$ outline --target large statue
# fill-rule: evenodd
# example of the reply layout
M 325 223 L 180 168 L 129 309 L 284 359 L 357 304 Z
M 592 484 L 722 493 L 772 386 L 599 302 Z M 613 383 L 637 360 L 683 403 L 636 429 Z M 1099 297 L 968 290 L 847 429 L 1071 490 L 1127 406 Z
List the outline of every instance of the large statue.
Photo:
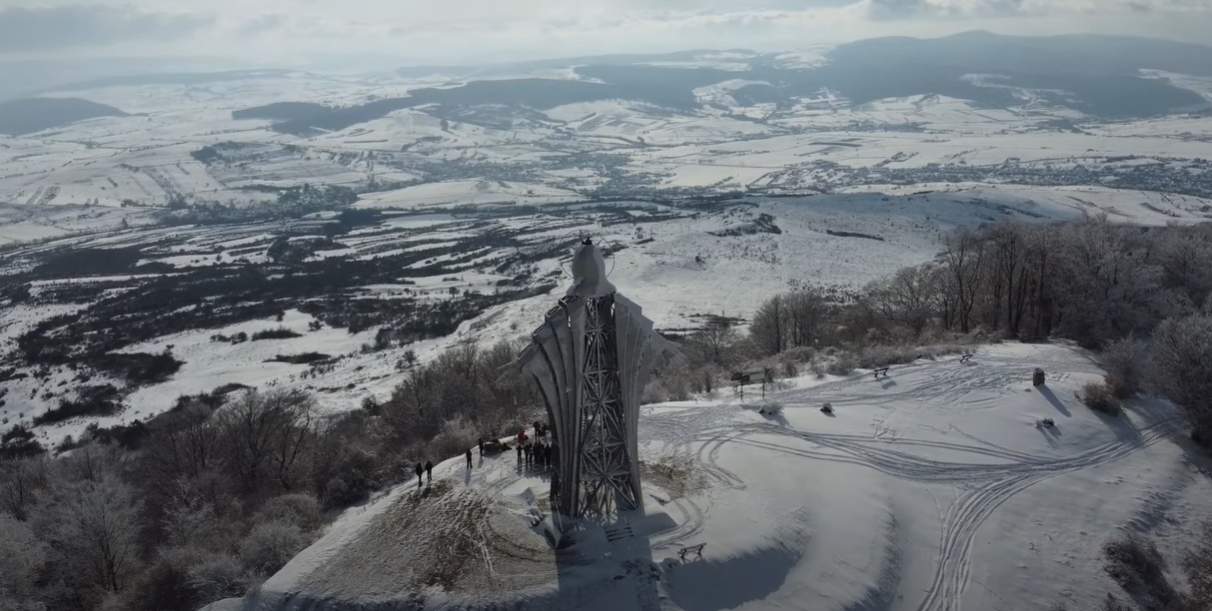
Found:
M 524 373 L 533 380 L 545 403 L 557 450 L 551 488 L 551 506 L 559 528 L 563 529 L 577 520 L 614 521 L 620 512 L 643 510 L 637 447 L 637 431 L 640 397 L 655 356 L 666 349 L 664 341 L 653 330 L 653 323 L 642 315 L 640 307 L 618 294 L 606 278 L 603 256 L 591 240 L 586 239 L 576 252 L 572 265 L 574 284 L 554 308 L 547 313 L 543 324 L 532 333 L 532 341 L 519 358 Z

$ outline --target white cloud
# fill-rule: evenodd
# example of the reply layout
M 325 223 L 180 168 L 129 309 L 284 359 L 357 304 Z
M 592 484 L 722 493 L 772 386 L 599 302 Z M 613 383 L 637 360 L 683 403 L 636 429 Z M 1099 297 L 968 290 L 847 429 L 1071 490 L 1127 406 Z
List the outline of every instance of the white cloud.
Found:
M 0 0 L 0 55 L 39 52 L 150 55 L 227 55 L 251 63 L 275 63 L 375 55 L 392 64 L 522 59 L 613 52 L 645 52 L 707 47 L 794 48 L 881 35 L 937 35 L 978 28 L 1010 33 L 1110 32 L 1203 41 L 1212 22 L 1212 0 L 578 0 L 460 0 L 451 3 L 432 0 L 260 0 L 254 3 L 239 0 L 77 0 L 103 3 L 83 5 L 66 0 L 46 0 L 39 7 L 22 8 L 26 0 Z
M 143 10 L 130 6 L 82 5 L 61 5 L 44 7 L 0 6 L 0 53 L 71 47 L 86 47 L 133 41 L 170 41 L 192 33 L 209 25 L 211 20 L 208 16 L 191 13 L 168 13 Z

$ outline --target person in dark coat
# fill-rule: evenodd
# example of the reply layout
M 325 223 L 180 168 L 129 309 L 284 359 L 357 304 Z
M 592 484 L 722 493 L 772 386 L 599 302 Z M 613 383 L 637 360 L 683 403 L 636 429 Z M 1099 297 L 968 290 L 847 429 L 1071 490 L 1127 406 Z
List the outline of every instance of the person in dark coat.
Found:
M 471 448 L 468 448 L 465 453 L 466 462 L 466 466 L 469 471 L 472 467 L 472 453 Z
M 418 488 L 420 488 L 423 483 L 422 478 L 424 470 L 422 463 L 418 462 L 415 466 L 415 472 L 418 479 Z
M 479 454 L 481 458 L 483 457 L 485 442 L 483 437 L 479 437 L 478 444 Z
M 432 475 L 433 465 L 432 461 L 427 461 L 425 465 L 425 469 L 427 476 L 428 483 L 431 484 L 432 482 Z

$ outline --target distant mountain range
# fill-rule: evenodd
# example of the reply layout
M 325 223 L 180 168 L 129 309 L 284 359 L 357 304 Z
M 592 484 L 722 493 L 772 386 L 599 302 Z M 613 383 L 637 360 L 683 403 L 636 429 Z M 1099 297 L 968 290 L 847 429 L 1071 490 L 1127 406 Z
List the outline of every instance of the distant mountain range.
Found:
M 414 89 L 405 96 L 340 107 L 290 100 L 234 111 L 233 118 L 273 119 L 277 131 L 301 135 L 350 127 L 401 109 L 427 105 L 450 109 L 489 105 L 543 109 L 570 103 L 607 99 L 634 100 L 681 111 L 698 109 L 697 88 L 737 79 L 751 82 L 730 92 L 738 105 L 764 103 L 787 106 L 799 99 L 828 97 L 856 107 L 880 99 L 927 95 L 939 95 L 969 100 L 982 107 L 1005 108 L 1031 103 L 1070 108 L 1096 118 L 1126 119 L 1208 109 L 1208 101 L 1197 93 L 1143 72 L 1149 70 L 1212 77 L 1212 47 L 1143 38 L 1087 35 L 1028 37 L 969 32 L 936 39 L 896 37 L 870 39 L 841 45 L 825 53 L 820 64 L 787 65 L 780 54 L 742 50 L 699 50 L 674 53 L 610 55 L 471 66 L 419 66 L 399 69 L 400 76 L 441 75 L 464 82 L 454 87 Z M 120 116 L 125 113 L 115 108 L 76 98 L 29 98 L 0 103 L 0 134 L 20 135 L 98 116 Z M 195 84 L 283 76 L 284 70 L 241 70 L 218 72 L 144 74 L 100 79 L 76 87 L 171 83 Z M 570 70 L 575 79 L 521 77 L 559 69 Z
M 933 94 L 965 99 L 993 109 L 1022 105 L 1024 90 L 1040 102 L 1068 107 L 1093 116 L 1113 119 L 1143 117 L 1207 108 L 1208 102 L 1196 93 L 1141 72 L 1151 70 L 1212 77 L 1212 47 L 1141 38 L 1083 35 L 1044 37 L 1003 36 L 985 32 L 970 32 L 938 39 L 878 38 L 841 45 L 827 53 L 821 66 L 783 66 L 777 54 L 732 49 L 723 62 L 720 51 L 695 51 L 655 55 L 622 55 L 515 63 L 481 67 L 416 67 L 400 69 L 400 75 L 441 74 L 470 81 L 458 87 L 417 89 L 405 96 L 345 107 L 278 103 L 237 112 L 235 117 L 280 119 L 275 130 L 303 135 L 316 130 L 337 130 L 381 117 L 395 110 L 429 104 L 452 107 L 494 104 L 544 109 L 568 103 L 605 99 L 629 99 L 681 110 L 697 107 L 694 89 L 734 79 L 756 82 L 735 91 L 738 102 L 788 104 L 799 98 L 838 94 L 854 106 L 885 98 Z M 555 69 L 569 68 L 581 79 L 521 78 L 474 79 Z

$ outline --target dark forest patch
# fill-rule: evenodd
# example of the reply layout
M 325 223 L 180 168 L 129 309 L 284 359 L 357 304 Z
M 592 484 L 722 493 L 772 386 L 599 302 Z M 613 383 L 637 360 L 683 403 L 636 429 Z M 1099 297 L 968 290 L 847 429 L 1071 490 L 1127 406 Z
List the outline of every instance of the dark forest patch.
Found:
M 783 230 L 774 223 L 774 217 L 766 213 L 762 213 L 752 221 L 724 229 L 719 231 L 709 232 L 710 235 L 721 237 L 731 237 L 764 233 L 775 234 L 781 234 Z
M 333 110 L 333 107 L 321 104 L 302 102 L 278 102 L 232 112 L 232 119 L 256 119 L 282 121 L 293 121 L 308 120 L 329 111 Z
M 837 237 L 858 238 L 880 241 L 885 241 L 885 238 L 879 236 L 857 232 L 853 232 L 836 230 L 826 230 L 826 234 Z
M 21 425 L 17 425 L 5 433 L 0 438 L 0 460 L 20 459 L 39 455 L 46 451 L 36 439 L 33 433 Z
M 316 352 L 307 352 L 303 353 L 288 355 L 278 354 L 264 362 L 276 362 L 294 364 L 311 364 L 329 360 L 331 356 L 327 354 Z
M 124 379 L 132 386 L 155 384 L 165 381 L 180 369 L 184 362 L 177 360 L 167 351 L 159 354 L 137 353 L 116 353 L 104 354 L 89 360 L 89 364 L 99 370 Z
M 120 412 L 122 408 L 121 395 L 117 388 L 109 384 L 103 385 L 87 386 L 80 388 L 74 400 L 63 399 L 58 406 L 34 418 L 33 425 L 38 426 L 62 422 L 76 417 L 87 416 L 108 416 Z
M 29 98 L 0 102 L 0 134 L 21 135 L 64 126 L 77 121 L 104 116 L 128 116 L 117 108 L 78 98 Z
M 71 277 L 89 275 L 121 274 L 131 272 L 143 257 L 141 250 L 135 247 L 102 249 L 98 248 L 83 248 L 53 253 L 34 272 L 40 277 Z M 139 271 L 159 271 L 146 266 Z
M 251 341 L 286 339 L 301 337 L 301 334 L 287 328 L 280 327 L 278 328 L 261 330 L 253 333 L 251 337 Z

